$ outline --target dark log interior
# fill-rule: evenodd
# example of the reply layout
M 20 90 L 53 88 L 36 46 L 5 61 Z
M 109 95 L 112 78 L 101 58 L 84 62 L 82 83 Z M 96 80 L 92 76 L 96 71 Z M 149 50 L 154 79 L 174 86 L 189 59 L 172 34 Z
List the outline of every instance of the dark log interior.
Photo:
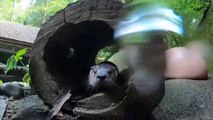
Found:
M 113 29 L 106 23 L 102 21 L 95 20 L 93 21 L 84 21 L 77 24 L 68 23 L 59 28 L 59 30 L 55 32 L 53 36 L 50 37 L 44 48 L 43 58 L 46 64 L 47 70 L 52 75 L 55 77 L 58 76 L 64 76 L 62 77 L 58 77 L 55 79 L 58 84 L 69 85 L 74 89 L 74 87 L 80 88 L 82 92 L 84 87 L 85 86 L 81 85 L 81 84 L 86 82 L 90 66 L 95 65 L 95 59 L 97 54 L 99 50 L 105 47 L 113 44 Z
M 99 50 L 109 45 L 113 44 L 113 29 L 106 23 L 102 21 L 98 21 L 94 20 L 95 21 L 87 21 L 81 22 L 77 24 L 68 23 L 63 26 L 51 37 L 49 39 L 44 48 L 44 54 L 43 58 L 46 63 L 48 68 L 50 67 L 52 68 L 48 70 L 54 70 L 58 69 L 65 73 L 67 72 L 66 67 L 70 65 L 70 61 L 73 57 L 74 58 L 76 59 L 72 61 L 76 63 L 81 63 L 80 67 L 88 67 L 95 64 L 94 61 L 96 55 Z M 76 60 L 80 60 L 81 61 L 76 61 Z

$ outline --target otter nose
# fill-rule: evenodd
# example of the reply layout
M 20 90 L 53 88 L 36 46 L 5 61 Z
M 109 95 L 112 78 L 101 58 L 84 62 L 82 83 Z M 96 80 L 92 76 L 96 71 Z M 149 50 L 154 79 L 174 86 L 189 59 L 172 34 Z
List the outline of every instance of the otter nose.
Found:
M 97 79 L 98 77 L 100 81 L 101 81 L 105 80 L 106 76 L 97 76 Z

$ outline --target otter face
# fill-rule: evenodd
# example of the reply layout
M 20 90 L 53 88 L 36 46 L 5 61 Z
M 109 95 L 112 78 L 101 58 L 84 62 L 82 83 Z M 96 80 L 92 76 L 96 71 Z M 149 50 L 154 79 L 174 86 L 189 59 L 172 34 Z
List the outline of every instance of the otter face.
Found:
M 89 75 L 89 84 L 91 87 L 100 88 L 107 88 L 116 84 L 116 82 L 118 74 L 118 69 L 114 66 L 108 63 L 101 63 L 103 64 L 96 65 L 92 67 L 91 68 Z

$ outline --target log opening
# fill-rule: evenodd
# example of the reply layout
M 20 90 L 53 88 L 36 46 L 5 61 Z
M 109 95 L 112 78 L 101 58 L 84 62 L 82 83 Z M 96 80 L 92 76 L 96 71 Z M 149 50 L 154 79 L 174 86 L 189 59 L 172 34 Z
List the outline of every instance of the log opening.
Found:
M 51 73 L 59 72 L 64 75 L 69 75 L 70 69 L 74 69 L 72 72 L 79 71 L 75 69 L 80 69 L 87 70 L 88 70 L 89 67 L 95 64 L 95 59 L 98 52 L 101 49 L 105 47 L 113 44 L 113 29 L 106 23 L 102 21 L 95 20 L 93 21 L 84 21 L 77 24 L 68 23 L 63 26 L 57 31 L 55 33 L 52 37 L 50 37 L 44 48 L 44 54 L 43 58 L 47 66 L 47 70 Z M 71 65 L 75 65 L 76 68 L 69 68 L 74 66 Z
M 89 21 L 84 21 L 77 24 L 68 23 L 59 28 L 49 39 L 46 44 L 44 48 L 43 59 L 46 64 L 47 72 L 49 72 L 52 77 L 56 82 L 59 88 L 66 86 L 71 87 L 72 93 L 77 95 L 82 94 L 87 94 L 86 84 L 89 71 L 91 66 L 93 66 L 95 63 L 96 56 L 101 49 L 107 46 L 114 44 L 113 38 L 113 34 L 114 30 L 106 23 L 102 21 L 96 20 L 91 21 L 87 20 Z

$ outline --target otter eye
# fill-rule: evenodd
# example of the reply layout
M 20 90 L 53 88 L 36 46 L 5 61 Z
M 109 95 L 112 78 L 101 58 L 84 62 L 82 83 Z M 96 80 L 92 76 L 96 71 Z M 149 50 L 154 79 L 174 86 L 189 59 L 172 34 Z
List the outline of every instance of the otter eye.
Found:
M 93 71 L 95 75 L 97 72 L 96 70 Z
M 112 72 L 112 71 L 108 71 L 108 72 L 111 76 Z

